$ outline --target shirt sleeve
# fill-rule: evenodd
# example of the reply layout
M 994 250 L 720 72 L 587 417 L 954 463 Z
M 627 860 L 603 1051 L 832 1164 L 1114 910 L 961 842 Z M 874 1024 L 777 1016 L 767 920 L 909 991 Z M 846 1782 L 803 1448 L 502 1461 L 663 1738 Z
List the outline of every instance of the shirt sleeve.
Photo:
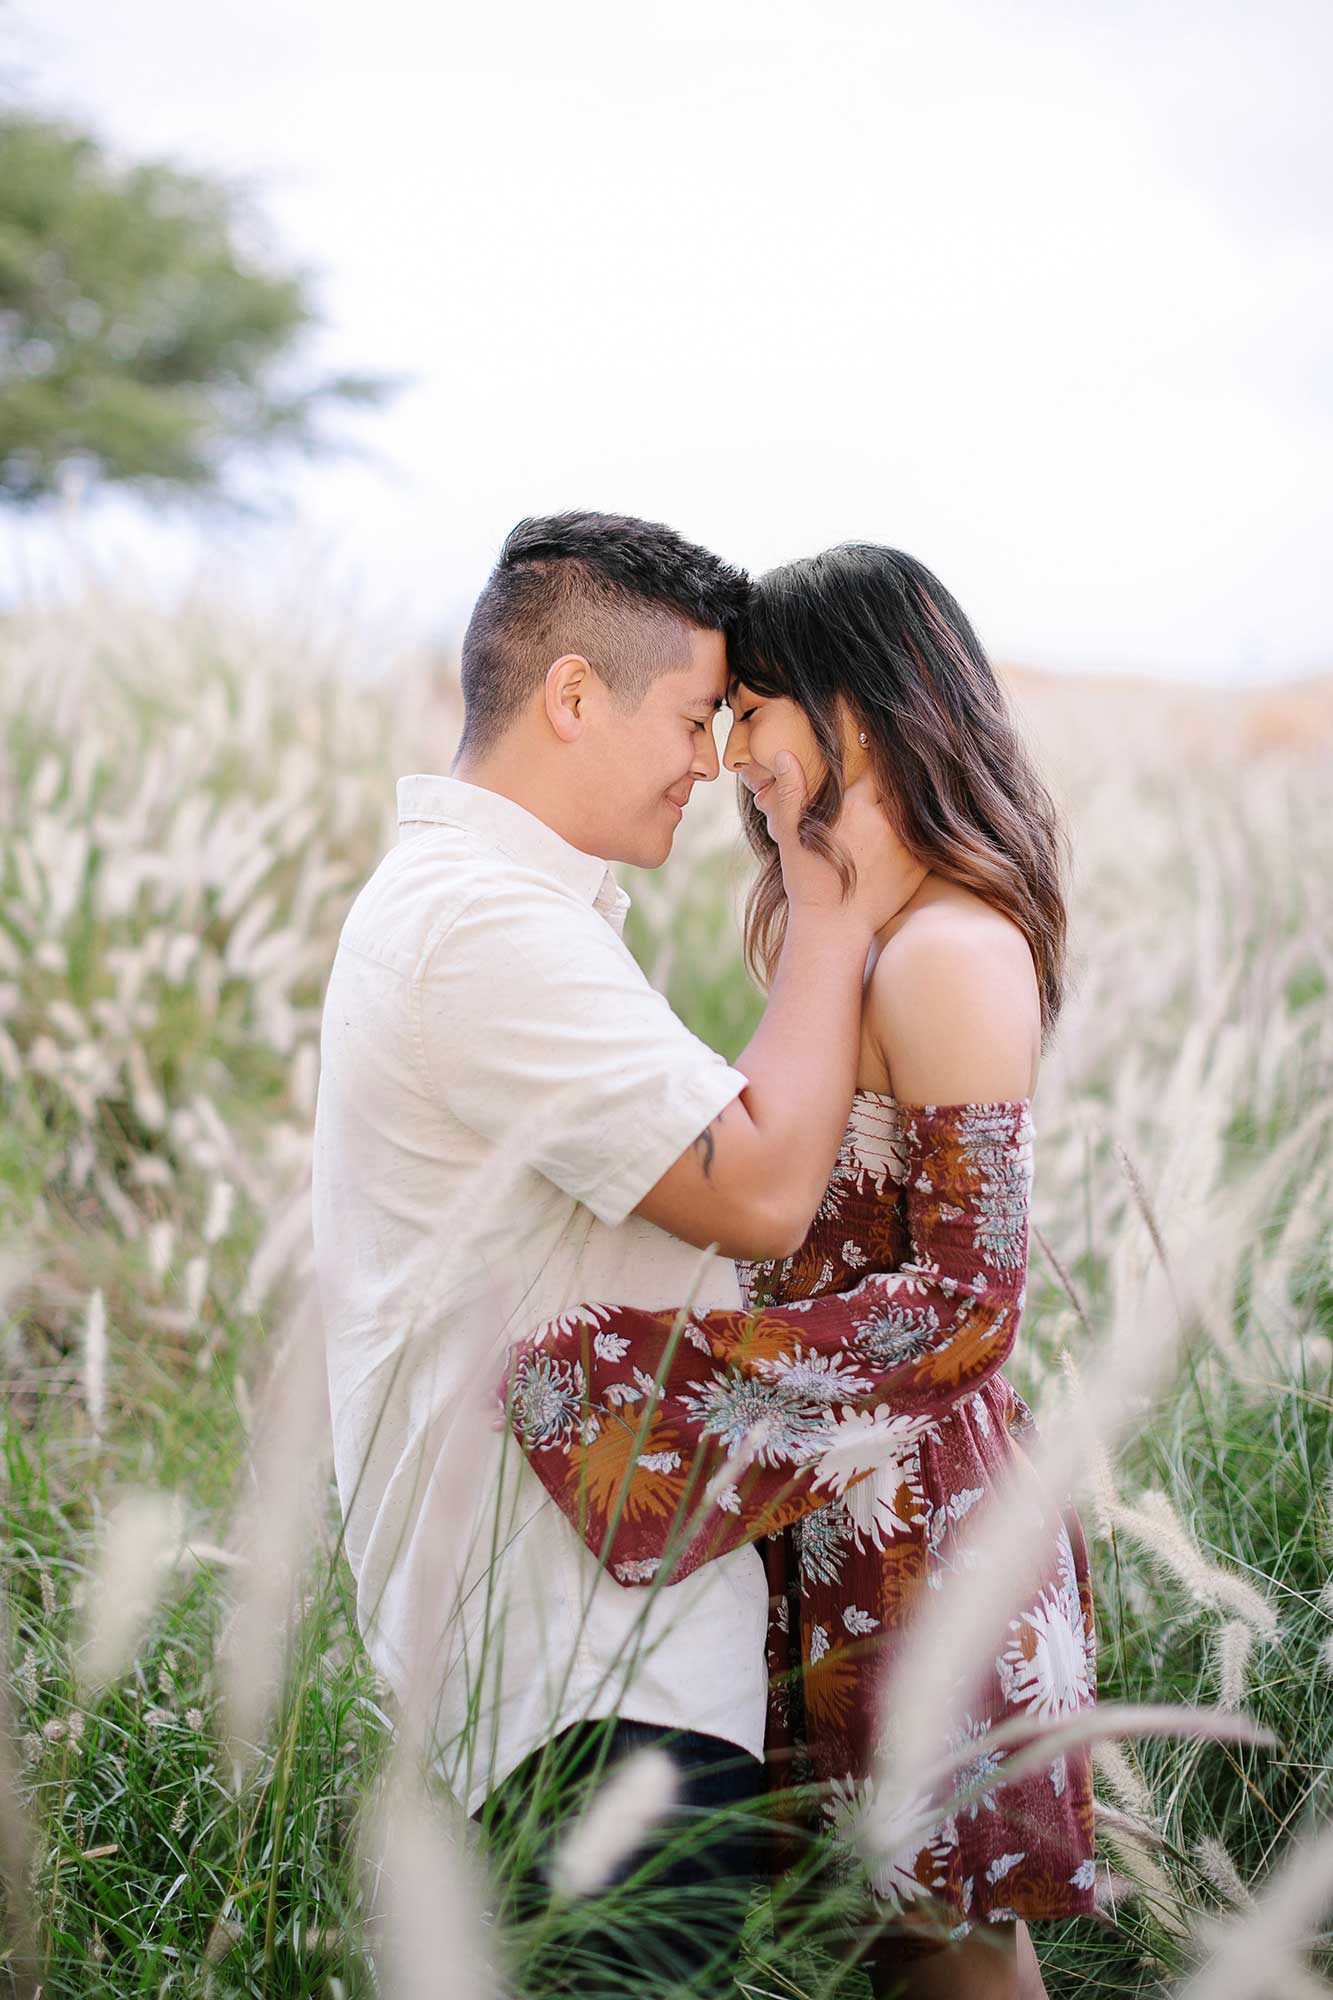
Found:
M 598 912 L 537 875 L 520 875 L 466 907 L 431 945 L 413 983 L 418 1043 L 428 1089 L 444 1109 L 498 1148 L 502 1160 L 529 1164 L 609 1226 L 619 1225 L 698 1135 L 740 1094 L 748 1080 L 688 1030 L 647 980 L 620 938 Z

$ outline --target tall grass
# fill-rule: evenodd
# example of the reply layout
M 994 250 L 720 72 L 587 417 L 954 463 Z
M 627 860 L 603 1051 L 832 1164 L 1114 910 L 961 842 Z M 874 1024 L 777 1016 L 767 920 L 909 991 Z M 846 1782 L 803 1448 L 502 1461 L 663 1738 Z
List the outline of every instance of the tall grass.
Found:
M 0 1362 L 4 1370 L 5 1751 L 0 1756 L 0 1862 L 10 1886 L 4 1941 L 13 1978 L 45 1993 L 369 1994 L 372 1948 L 393 1992 L 410 1992 L 450 1922 L 467 1990 L 569 1991 L 579 1963 L 580 1901 L 505 1927 L 505 1854 L 483 1889 L 448 1800 L 418 1781 L 414 1753 L 359 1645 L 325 1453 L 317 1331 L 301 1308 L 309 1258 L 306 1187 L 321 987 L 349 899 L 393 834 L 393 777 L 447 763 L 457 711 L 448 674 L 421 660 L 374 678 L 290 631 L 248 628 L 215 605 L 164 616 L 101 600 L 0 628 Z M 1075 988 L 1037 1095 L 1037 1233 L 1017 1374 L 1053 1445 L 1078 1437 L 1083 1511 L 1095 1544 L 1104 1699 L 1246 1711 L 1277 1747 L 1151 1736 L 1101 1748 L 1103 1922 L 1057 1926 L 1041 1943 L 1052 1993 L 1233 1993 L 1264 1977 L 1306 1991 L 1328 1943 L 1317 1893 L 1333 1720 L 1333 1279 L 1328 1268 L 1331 894 L 1318 840 L 1328 756 L 1296 745 L 1246 759 L 1223 728 L 1181 750 L 1164 696 L 1082 709 L 1066 693 L 1023 710 L 1075 821 Z M 692 807 L 667 870 L 632 882 L 631 943 L 683 1017 L 728 1054 L 743 1046 L 760 1004 L 741 971 L 735 918 L 743 877 L 726 783 Z M 754 1993 L 854 1994 L 813 1933 L 803 1940 L 755 1898 L 740 1974 Z

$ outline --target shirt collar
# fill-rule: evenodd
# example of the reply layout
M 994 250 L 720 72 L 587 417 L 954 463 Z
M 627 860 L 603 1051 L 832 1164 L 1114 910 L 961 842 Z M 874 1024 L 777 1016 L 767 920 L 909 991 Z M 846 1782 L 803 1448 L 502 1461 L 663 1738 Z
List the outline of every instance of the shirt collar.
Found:
M 524 807 L 501 795 L 459 779 L 431 774 L 401 776 L 397 782 L 397 805 L 400 842 L 420 825 L 449 825 L 472 831 L 514 861 L 553 877 L 601 914 L 619 934 L 630 906 L 630 898 L 615 880 L 607 861 L 580 851 Z

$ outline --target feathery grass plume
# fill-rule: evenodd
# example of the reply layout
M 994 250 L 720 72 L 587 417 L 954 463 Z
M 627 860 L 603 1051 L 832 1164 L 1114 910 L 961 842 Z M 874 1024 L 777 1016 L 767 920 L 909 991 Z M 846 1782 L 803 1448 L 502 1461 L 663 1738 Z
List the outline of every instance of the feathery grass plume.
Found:
M 1145 1843 L 1136 1834 L 1127 1835 L 1113 1825 L 1103 1829 L 1103 1840 L 1114 1856 L 1118 1866 L 1161 1929 L 1179 1942 L 1191 1937 L 1191 1926 L 1181 1893 Z
M 17 1722 L 10 1691 L 7 1618 L 0 1620 L 0 1896 L 8 1935 L 6 1954 L 17 2000 L 29 2000 L 38 1992 L 39 1934 L 33 1895 L 33 1877 L 39 1854 L 32 1822 L 22 1802 Z
M 1144 1821 L 1094 1798 L 1094 1821 L 1097 1828 L 1112 1831 L 1127 1839 L 1136 1840 L 1149 1849 L 1160 1852 L 1167 1851 L 1168 1844 L 1160 1832 Z
M 150 1223 L 147 1230 L 147 1241 L 150 1269 L 154 1278 L 159 1284 L 164 1280 L 170 1265 L 176 1237 L 176 1226 L 168 1219 L 163 1218 Z
M 650 1746 L 635 1751 L 616 1764 L 577 1819 L 562 1836 L 551 1863 L 550 1878 L 555 1895 L 572 1900 L 594 1894 L 607 1885 L 619 1865 L 669 1813 L 679 1793 L 675 1766 L 666 1751 Z
M 469 1848 L 467 1828 L 459 1815 L 431 1796 L 418 1780 L 411 1760 L 397 1753 L 371 1810 L 364 1818 L 358 1841 L 370 1912 L 365 1931 L 378 1976 L 378 1990 L 397 2000 L 457 2000 L 501 2000 L 507 1989 L 492 1956 L 493 1930 L 482 1914 L 494 1905 L 486 1880 Z
M 1095 1745 L 1092 1752 L 1094 1769 L 1106 1786 L 1135 1817 L 1150 1824 L 1156 1824 L 1159 1815 L 1150 1790 L 1139 1769 L 1131 1749 L 1112 1741 L 1102 1741 Z
M 1201 1872 L 1223 1898 L 1238 1908 L 1251 1906 L 1253 1899 L 1251 1891 L 1241 1878 L 1234 1861 L 1224 1844 L 1213 1835 L 1202 1836 L 1195 1844 L 1194 1854 Z
M 1137 1507 L 1115 1505 L 1110 1511 L 1113 1525 L 1138 1542 L 1153 1559 L 1177 1578 L 1202 1606 L 1227 1609 L 1264 1637 L 1271 1638 L 1277 1633 L 1277 1614 L 1259 1590 L 1234 1571 L 1207 1560 L 1177 1515 L 1165 1493 L 1152 1488 L 1141 1495 Z
M 1237 1710 L 1246 1697 L 1248 1663 L 1256 1634 L 1253 1625 L 1242 1619 L 1232 1618 L 1222 1627 L 1217 1637 L 1217 1650 L 1220 1706 L 1226 1710 Z
M 235 1205 L 235 1190 L 231 1183 L 219 1178 L 211 1184 L 202 1234 L 205 1245 L 211 1248 L 225 1238 L 230 1227 Z
M 210 1266 L 207 1256 L 197 1255 L 186 1262 L 183 1279 L 184 1304 L 183 1308 L 189 1324 L 193 1328 L 197 1323 L 207 1296 Z
M 958 1798 L 967 1802 L 999 1783 L 1011 1781 L 1043 1767 L 1056 1755 L 1103 1738 L 1151 1735 L 1238 1743 L 1257 1747 L 1276 1748 L 1275 1735 L 1248 1717 L 1185 1704 L 1145 1704 L 1103 1703 L 1071 1714 L 1043 1718 L 1031 1713 L 1012 1716 L 943 1756 L 926 1773 L 932 1787 L 957 1770 L 998 1752 L 1006 1752 L 1003 1770 L 990 1773 Z
M 126 1670 L 156 1609 L 184 1536 L 184 1510 L 179 1496 L 158 1491 L 131 1489 L 120 1494 L 105 1516 L 97 1564 L 91 1584 L 83 1640 L 77 1656 L 77 1679 L 86 1706 Z
M 106 1400 L 107 1336 L 107 1317 L 103 1292 L 99 1287 L 89 1298 L 83 1329 L 83 1380 L 85 1400 L 94 1436 L 100 1438 L 104 1424 Z
M 1118 1491 L 1109 1451 L 1097 1437 L 1095 1428 L 1085 1408 L 1079 1412 L 1082 1432 L 1089 1439 L 1089 1456 L 1086 1471 L 1086 1489 L 1092 1504 L 1098 1528 L 1103 1536 L 1109 1537 L 1113 1531 L 1115 1510 L 1118 1503 Z M 1067 1395 L 1072 1402 L 1079 1403 L 1083 1396 L 1082 1379 L 1073 1357 L 1067 1348 L 1061 1348 L 1058 1357 Z
M 1205 1952 L 1201 1964 L 1177 1992 L 1178 2000 L 1268 2000 L 1269 1994 L 1286 1991 L 1283 1980 L 1297 1955 L 1312 1947 L 1318 1925 L 1333 1898 L 1333 1826 L 1326 1826 L 1293 1842 L 1282 1861 L 1240 1915 L 1223 1921 L 1209 1919 L 1200 1924 L 1197 1939 Z
M 259 1751 L 286 1663 L 295 1587 L 309 1549 L 327 1472 L 329 1451 L 325 1363 L 317 1301 L 308 1290 L 291 1313 L 282 1342 L 270 1358 L 267 1378 L 258 1401 L 251 1444 L 249 1491 L 229 1540 L 236 1550 L 239 1583 L 218 1650 L 223 1709 L 223 1733 L 234 1770 L 244 1773 Z

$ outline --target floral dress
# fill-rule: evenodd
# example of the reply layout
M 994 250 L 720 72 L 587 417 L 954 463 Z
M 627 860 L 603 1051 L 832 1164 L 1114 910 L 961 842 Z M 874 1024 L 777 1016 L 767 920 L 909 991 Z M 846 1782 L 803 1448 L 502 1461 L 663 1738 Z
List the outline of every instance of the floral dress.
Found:
M 545 1325 L 512 1351 L 503 1391 L 509 1420 L 538 1476 L 593 1552 L 623 1585 L 678 1579 L 702 1563 L 760 1537 L 770 1585 L 768 1763 L 772 1789 L 787 1794 L 793 1824 L 807 1812 L 792 1784 L 813 1776 L 825 1825 L 850 1839 L 868 1799 L 880 1738 L 877 1692 L 921 1594 L 974 1563 L 967 1522 L 992 1487 L 1020 1464 L 1031 1413 L 999 1371 L 1013 1344 L 1025 1296 L 1033 1134 L 1028 1101 L 911 1107 L 878 1093 L 858 1092 L 829 1187 L 802 1248 L 784 1262 L 743 1267 L 744 1309 L 664 1313 L 593 1301 Z M 889 1913 L 941 1915 L 959 1932 L 977 1922 L 1067 1916 L 1093 1907 L 1092 1798 L 1088 1754 L 1079 1749 L 979 1793 L 875 1865 L 871 1882 Z M 1071 1716 L 1095 1700 L 1093 1616 L 1086 1552 L 1075 1516 L 1044 1511 L 1041 1576 L 999 1653 L 978 1663 L 957 1726 L 939 1749 L 956 1757 L 998 1723 L 1025 1714 L 1041 1721 Z M 961 1783 L 992 1777 L 1000 1758 L 981 1749 Z

